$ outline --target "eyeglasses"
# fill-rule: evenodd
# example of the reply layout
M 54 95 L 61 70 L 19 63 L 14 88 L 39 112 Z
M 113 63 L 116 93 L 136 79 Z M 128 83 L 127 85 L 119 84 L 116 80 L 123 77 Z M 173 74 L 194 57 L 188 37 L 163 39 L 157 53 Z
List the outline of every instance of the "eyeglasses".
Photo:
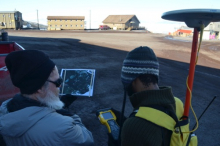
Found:
M 53 83 L 56 87 L 60 87 L 63 82 L 63 79 L 61 77 L 55 81 L 46 80 L 49 82 Z

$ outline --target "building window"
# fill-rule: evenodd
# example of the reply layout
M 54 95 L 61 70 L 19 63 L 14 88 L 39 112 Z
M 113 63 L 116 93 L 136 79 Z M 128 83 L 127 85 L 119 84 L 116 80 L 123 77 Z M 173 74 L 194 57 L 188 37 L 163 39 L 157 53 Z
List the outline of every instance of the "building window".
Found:
M 8 14 L 8 17 L 10 17 L 10 14 Z
M 77 28 L 77 25 L 76 26 Z
M 81 21 L 83 21 L 82 19 Z
M 70 21 L 72 21 L 71 19 Z
M 76 19 L 76 21 L 77 21 L 77 20 Z
M 66 19 L 65 21 L 67 21 Z
M 73 26 L 71 25 L 70 25 L 71 27 Z
M 60 21 L 62 21 L 61 19 Z
M 59 26 L 62 27 L 62 25 Z
M 56 20 L 55 19 L 55 21 L 56 21 Z
M 52 25 L 49 26 L 52 27 Z
M 4 13 L 3 16 L 4 18 Z
M 65 26 L 68 27 L 68 25 Z
M 80 26 L 83 27 L 83 25 Z
M 54 26 L 57 27 L 57 25 Z

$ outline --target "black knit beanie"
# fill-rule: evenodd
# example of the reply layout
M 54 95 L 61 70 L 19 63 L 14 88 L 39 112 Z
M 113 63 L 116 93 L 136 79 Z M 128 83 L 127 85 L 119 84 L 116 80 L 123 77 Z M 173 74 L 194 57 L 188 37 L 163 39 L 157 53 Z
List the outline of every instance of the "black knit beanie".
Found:
M 129 86 L 139 75 L 144 74 L 150 74 L 155 75 L 158 79 L 159 75 L 159 64 L 157 58 L 155 54 L 151 48 L 145 46 L 141 46 L 141 47 L 136 48 L 128 53 L 125 59 L 124 60 L 121 72 L 121 79 L 123 84 L 125 88 L 128 88 Z
M 15 86 L 19 88 L 22 94 L 32 94 L 42 87 L 50 75 L 50 74 L 55 66 L 55 63 L 44 53 L 40 51 L 36 50 L 25 50 L 21 51 L 16 51 L 12 52 L 6 56 L 5 63 L 10 73 L 11 80 L 14 85 Z

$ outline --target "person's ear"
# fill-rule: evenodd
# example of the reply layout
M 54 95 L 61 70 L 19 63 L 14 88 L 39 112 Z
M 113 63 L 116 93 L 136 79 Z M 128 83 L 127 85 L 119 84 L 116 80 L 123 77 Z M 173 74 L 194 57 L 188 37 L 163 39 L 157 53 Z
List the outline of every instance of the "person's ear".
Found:
M 43 94 L 45 93 L 45 86 L 44 85 L 39 89 L 38 89 L 36 93 Z
M 138 87 L 137 86 L 138 82 L 137 79 L 139 78 L 136 78 L 132 83 L 132 88 L 134 92 L 136 92 Z
M 36 93 L 40 93 L 40 94 L 44 93 L 42 89 L 43 88 L 39 89 L 38 89 Z
M 139 78 L 136 78 L 132 83 L 133 90 L 136 92 L 139 92 L 144 90 L 144 86 L 142 82 L 141 82 Z

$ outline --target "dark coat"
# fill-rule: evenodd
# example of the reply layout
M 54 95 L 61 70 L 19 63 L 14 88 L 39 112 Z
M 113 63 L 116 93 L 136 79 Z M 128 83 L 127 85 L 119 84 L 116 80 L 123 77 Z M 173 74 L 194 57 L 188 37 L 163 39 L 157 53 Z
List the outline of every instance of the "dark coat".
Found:
M 169 145 L 170 141 L 171 133 L 170 131 L 159 126 L 144 119 L 138 117 L 132 116 L 125 121 L 122 128 L 121 138 L 121 142 L 122 146 L 162 146 L 162 144 Z M 175 108 L 176 110 L 174 97 L 173 95 L 170 87 L 160 87 L 160 90 L 150 90 L 137 93 L 133 94 L 130 98 L 131 104 L 133 105 L 134 109 L 138 109 L 141 106 L 150 106 L 157 105 L 162 106 L 171 110 L 175 113 Z M 145 114 L 149 114 L 151 113 L 147 113 Z

